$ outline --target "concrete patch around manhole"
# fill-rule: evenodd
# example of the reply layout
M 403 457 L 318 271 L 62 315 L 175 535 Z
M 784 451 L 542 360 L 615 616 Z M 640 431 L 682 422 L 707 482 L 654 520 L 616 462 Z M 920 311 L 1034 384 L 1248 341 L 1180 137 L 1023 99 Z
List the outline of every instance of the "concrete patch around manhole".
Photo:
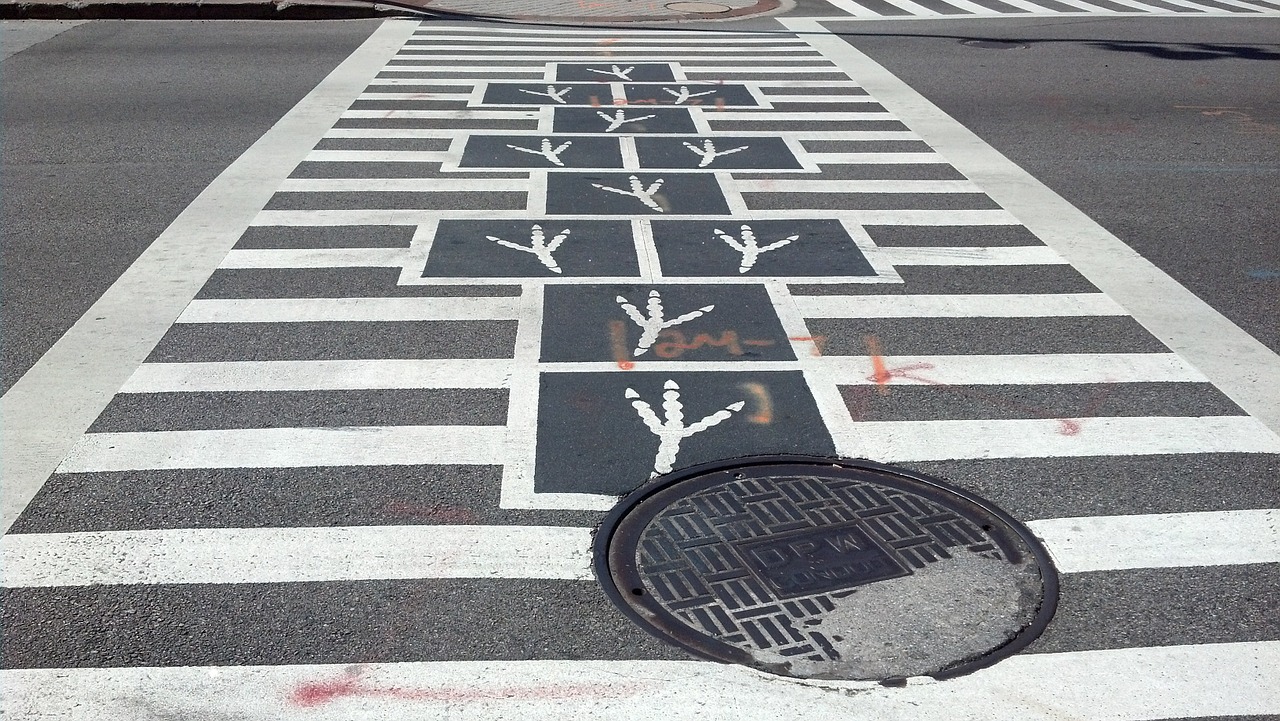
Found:
M 1057 598 L 1057 577 L 1046 551 L 1025 527 L 989 503 L 920 474 L 866 462 L 799 456 L 773 456 L 707 464 L 662 476 L 629 496 L 606 518 L 596 538 L 595 570 L 607 593 L 626 614 L 651 633 L 700 656 L 798 678 L 888 681 L 922 675 L 944 678 L 975 670 L 1016 652 L 1038 636 L 1052 616 Z

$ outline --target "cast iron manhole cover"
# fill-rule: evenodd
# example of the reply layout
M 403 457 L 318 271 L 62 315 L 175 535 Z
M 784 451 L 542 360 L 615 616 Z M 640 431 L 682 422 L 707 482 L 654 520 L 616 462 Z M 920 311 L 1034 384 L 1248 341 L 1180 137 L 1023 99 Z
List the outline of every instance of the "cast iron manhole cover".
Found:
M 943 678 L 969 672 L 1011 654 L 1035 638 L 1051 618 L 1057 598 L 1057 576 L 1044 549 L 1025 527 L 988 503 L 928 477 L 871 463 L 796 456 L 774 456 L 703 465 L 663 476 L 629 496 L 605 519 L 595 542 L 595 570 L 606 591 L 633 620 L 657 636 L 703 657 L 801 678 L 888 680 L 921 675 Z

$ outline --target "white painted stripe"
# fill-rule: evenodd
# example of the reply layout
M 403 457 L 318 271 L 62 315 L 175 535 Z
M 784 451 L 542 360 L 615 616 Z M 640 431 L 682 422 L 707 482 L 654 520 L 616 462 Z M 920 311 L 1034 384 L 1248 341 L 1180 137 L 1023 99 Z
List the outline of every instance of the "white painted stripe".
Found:
M 937 17 L 942 15 L 940 13 L 910 0 L 883 0 L 890 4 L 906 11 L 912 15 L 921 16 L 930 16 Z
M 344 466 L 434 464 L 497 464 L 503 461 L 504 426 L 382 426 L 376 427 L 284 428 L 85 434 L 58 469 L 59 473 L 196 468 Z
M 591 528 L 582 527 L 494 526 L 394 526 L 222 529 L 175 529 L 6 535 L 2 540 L 4 588 L 96 585 L 309 582 L 374 579 L 461 578 L 524 578 L 586 580 L 591 577 Z M 1148 568 L 1168 568 L 1280 562 L 1280 510 L 1260 510 L 1033 520 L 1026 525 L 1045 543 L 1060 573 Z
M 820 121 L 890 120 L 898 119 L 893 114 L 883 111 L 857 111 L 853 112 L 831 111 L 798 112 L 788 111 L 759 111 L 715 110 L 699 107 L 708 120 L 725 121 L 793 121 L 797 122 Z
M 471 35 L 440 33 L 419 33 L 405 43 L 406 47 L 440 47 L 435 44 L 441 41 L 456 41 L 463 40 L 476 43 L 462 47 L 469 48 L 482 48 L 491 47 L 497 51 L 528 46 L 539 49 L 553 43 L 556 48 L 573 49 L 594 49 L 606 51 L 613 47 L 640 44 L 651 44 L 656 48 L 685 44 L 701 45 L 730 44 L 763 44 L 771 47 L 809 49 L 804 43 L 743 35 L 729 37 L 697 36 L 675 33 L 664 35 L 639 35 L 621 34 L 615 37 L 604 38 L 598 33 L 583 33 L 581 38 L 566 38 L 558 31 L 549 31 L 536 39 L 520 38 L 506 35 L 486 34 Z M 592 62 L 591 58 L 574 60 L 573 62 Z M 479 42 L 488 42 L 492 45 L 483 45 Z M 607 62 L 607 57 L 599 60 Z
M 442 101 L 465 102 L 471 99 L 471 93 L 406 92 L 366 92 L 357 97 L 357 101 Z M 427 85 L 433 83 L 413 82 L 413 79 L 395 79 L 400 83 L 410 85 Z M 386 83 L 372 83 L 376 84 L 388 84 Z
M 941 682 L 924 677 L 910 679 L 904 687 L 890 688 L 867 682 L 797 681 L 736 665 L 689 661 L 578 661 L 574 660 L 470 661 L 248 666 L 19 669 L 1 671 L 7 715 L 15 719 L 56 718 L 66 721 L 137 720 L 140 706 L 161 709 L 172 718 L 233 718 L 248 721 L 398 721 L 447 718 L 451 721 L 561 721 L 565 719 L 629 719 L 633 721 L 774 721 L 799 718 L 862 721 L 1060 721 L 1067 719 L 1119 719 L 1130 721 L 1176 718 L 1280 714 L 1280 688 L 1273 676 L 1280 663 L 1280 641 L 1262 641 L 1017 655 L 969 675 Z
M 501 65 L 490 63 L 468 65 L 460 63 L 458 58 L 439 58 L 445 63 L 407 62 L 404 56 L 398 56 L 394 59 L 396 64 L 383 67 L 380 73 L 397 72 L 426 72 L 453 75 L 497 75 L 493 82 L 511 81 L 528 82 L 523 76 L 528 75 L 537 82 L 541 82 L 546 71 L 545 62 L 531 61 L 516 65 Z M 506 59 L 517 60 L 521 58 L 512 57 Z
M 1017 220 L 1006 211 L 996 209 L 980 210 L 842 210 L 797 208 L 772 210 L 752 209 L 750 215 L 756 219 L 843 218 L 862 225 L 991 226 L 1018 225 Z M 340 251 L 260 250 L 233 250 L 228 255 L 222 267 L 336 267 L 340 265 L 398 265 L 406 260 L 394 249 L 345 249 Z M 379 210 L 263 210 L 255 217 L 254 226 L 420 225 L 438 220 L 445 211 L 409 209 Z M 944 248 L 940 249 L 890 248 L 867 249 L 887 259 L 901 257 L 901 261 L 884 261 L 923 264 L 1036 264 L 1065 262 L 1050 251 L 1036 247 L 1027 249 Z M 446 211 L 449 217 L 459 219 L 528 219 L 529 213 L 523 210 L 458 209 Z M 679 216 L 683 220 L 725 220 L 725 216 Z M 307 258 L 304 265 L 290 266 L 290 257 Z M 634 218 L 630 213 L 617 216 L 595 216 Z M 331 257 L 335 265 L 325 266 Z M 383 258 L 396 260 L 382 263 Z
M 1136 354 L 1066 354 L 885 356 L 880 359 L 888 374 L 887 378 L 877 378 L 875 360 L 866 356 L 830 356 L 810 357 L 814 349 L 811 341 L 798 342 L 802 362 L 821 375 L 823 382 L 832 385 L 869 385 L 883 382 L 896 385 L 1070 384 L 1088 384 L 1154 382 L 1207 382 L 1203 375 L 1173 354 L 1162 353 Z M 701 371 L 734 372 L 788 371 L 796 369 L 796 361 L 641 361 L 635 361 L 631 372 L 682 372 Z M 539 365 L 538 371 L 548 373 L 619 372 L 615 362 L 558 362 Z M 849 422 L 841 400 L 836 404 Z
M 419 28 L 411 37 L 427 40 L 436 37 L 438 33 L 464 33 L 471 37 L 500 41 L 507 38 L 521 39 L 521 35 L 536 35 L 541 40 L 548 42 L 564 38 L 586 37 L 598 42 L 603 38 L 600 28 L 580 29 L 558 26 L 554 30 L 543 27 L 528 30 L 510 26 L 505 27 L 499 32 L 482 25 L 450 25 Z M 607 32 L 608 38 L 626 39 L 631 38 L 651 38 L 657 40 L 681 38 L 702 40 L 703 34 L 693 35 L 687 32 L 664 30 L 634 30 L 623 27 L 610 27 Z M 718 31 L 711 38 L 724 38 L 726 42 L 737 42 L 741 39 L 761 38 L 761 33 Z M 776 42 L 776 35 L 766 32 L 765 38 Z
M 484 120 L 537 119 L 542 114 L 537 110 L 480 110 L 468 108 L 464 109 L 426 110 L 401 109 L 397 110 L 348 110 L 343 113 L 342 118 L 387 119 L 439 119 L 464 121 L 469 120 Z
M 740 54 L 722 49 L 704 50 L 693 48 L 661 48 L 651 51 L 642 49 L 622 48 L 607 57 L 608 63 L 635 62 L 679 62 L 688 70 L 691 61 L 766 62 L 777 60 L 808 60 L 829 64 L 821 55 L 810 51 L 799 52 L 783 51 L 772 53 L 765 49 L 752 49 L 753 54 Z M 525 69 L 531 64 L 544 64 L 548 62 L 562 62 L 564 53 L 557 51 L 524 54 L 508 53 L 471 54 L 423 52 L 399 53 L 394 60 L 398 64 L 390 67 L 405 67 L 404 61 L 411 59 L 424 61 L 423 67 L 452 70 L 458 67 L 483 71 L 518 69 Z M 524 65 L 503 66 L 490 63 L 524 61 Z M 585 84 L 593 81 L 554 81 L 558 84 Z M 733 69 L 742 70 L 741 66 L 727 66 Z M 450 63 L 449 67 L 441 66 L 442 62 Z M 473 65 L 461 65 L 461 63 L 477 63 Z
M 943 156 L 933 152 L 907 153 L 879 153 L 873 152 L 853 153 L 808 152 L 807 156 L 811 161 L 820 165 L 835 164 L 938 164 L 947 162 Z M 860 140 L 865 139 L 858 133 L 844 133 L 843 138 L 851 140 Z M 716 121 L 713 116 L 710 122 Z
M 227 253 L 220 268 L 321 268 L 344 267 L 402 267 L 409 256 L 409 248 L 335 248 L 331 249 L 269 249 L 233 250 Z M 386 211 L 357 211 L 369 220 L 366 224 L 372 225 L 388 223 Z
M 389 22 L 381 24 L 367 40 L 209 185 L 23 377 L 10 387 L 0 402 L 0 445 L 4 450 L 2 531 L 10 526 L 69 449 L 96 418 L 128 375 L 142 363 L 190 299 L 194 296 L 279 185 L 299 163 L 414 29 L 412 24 Z
M 1107 296 L 1100 293 L 1081 294 L 1003 294 L 935 295 L 795 296 L 794 300 L 805 318 L 896 318 L 919 317 L 1038 317 L 1087 316 L 1113 316 L 1126 315 L 1126 311 Z
M 1280 453 L 1280 439 L 1257 420 L 1246 416 L 1216 416 L 1208 417 L 1104 417 L 1073 419 L 1069 422 L 1053 419 L 894 421 L 849 423 L 846 427 L 832 429 L 838 451 L 842 456 L 893 462 L 982 458 L 1011 458 L 1151 455 L 1162 454 L 1235 452 L 1252 453 Z
M 766 96 L 775 108 L 780 104 L 818 103 L 825 105 L 833 106 L 833 111 L 807 111 L 820 113 L 824 112 L 841 111 L 841 106 L 850 105 L 865 105 L 875 102 L 870 96 L 846 95 L 834 96 L 830 94 L 830 88 L 813 88 L 812 92 L 807 94 L 786 93 L 786 94 L 769 93 L 770 88 L 762 87 L 758 89 L 761 94 Z
M 1280 562 L 1280 510 L 1262 509 L 1211 512 L 1051 519 L 1034 521 L 1027 524 L 1035 534 L 1044 540 L 1059 571 L 1066 573 L 1143 568 L 1161 568 L 1275 563 Z
M 879 261 L 894 265 L 1020 265 L 1065 264 L 1065 260 L 1052 249 L 1046 246 L 1012 246 L 1008 247 L 878 247 L 874 249 L 866 249 L 866 253 L 876 255 Z
M 176 323 L 265 323 L 329 321 L 403 321 L 515 319 L 519 298 L 501 297 L 440 297 L 309 298 L 231 299 L 194 300 L 178 318 Z
M 591 528 L 523 526 L 445 526 L 368 526 L 346 527 L 152 530 L 7 535 L 3 539 L 3 584 L 5 588 L 120 584 L 264 583 L 427 578 L 528 578 L 582 580 L 590 578 Z
M 197 392 L 202 391 L 291 391 L 436 388 L 503 388 L 509 386 L 513 361 L 505 359 L 383 359 L 379 360 L 254 361 L 222 362 L 145 363 L 121 387 L 120 393 Z
M 398 162 L 432 162 L 439 163 L 451 158 L 449 151 L 372 151 L 350 150 L 314 150 L 306 156 L 305 160 L 309 162 L 373 162 L 377 163 Z M 328 137 L 339 137 L 331 134 Z
M 730 81 L 735 82 L 751 82 L 755 74 L 807 75 L 824 74 L 838 79 L 847 77 L 835 67 L 826 68 L 820 67 L 777 67 L 763 66 L 744 69 L 744 65 L 753 62 L 748 58 L 742 58 L 743 65 L 728 65 L 722 66 L 700 65 L 695 66 L 688 62 L 684 64 L 687 75 L 691 81 L 707 83 L 713 83 Z
M 741 192 L 794 192 L 841 193 L 982 193 L 981 189 L 970 181 L 930 180 L 790 180 L 739 178 L 734 182 Z
M 897 114 L 962 173 L 982 187 L 992 199 L 1016 217 L 1103 292 L 1125 307 L 1146 329 L 1208 376 L 1213 383 L 1237 404 L 1272 429 L 1280 432 L 1280 355 L 1258 341 L 1057 194 L 1016 165 L 895 76 L 814 20 L 782 18 L 778 22 L 795 32 L 860 82 L 886 109 Z
M 526 179 L 484 178 L 443 178 L 294 178 L 284 181 L 278 189 L 282 192 L 530 192 L 531 182 Z
M 880 359 L 890 376 L 884 382 L 893 385 L 1071 384 L 1125 383 L 1142 382 L 1207 382 L 1203 375 L 1173 353 L 1138 353 L 1134 354 L 1066 354 L 885 356 Z M 869 356 L 823 356 L 820 363 L 830 381 L 840 385 L 862 385 L 877 384 L 875 361 Z
M 447 139 L 467 136 L 471 132 L 437 128 L 333 128 L 326 133 L 325 138 L 424 138 Z M 853 140 L 862 141 L 899 140 L 918 141 L 919 137 L 910 131 L 811 131 L 799 130 L 787 134 L 798 140 Z M 548 133 L 541 130 L 504 129 L 493 132 L 505 135 L 519 135 L 545 137 Z M 754 133 L 747 131 L 734 132 L 735 137 L 777 137 L 777 133 Z M 688 133 L 654 133 L 645 135 L 676 135 L 687 136 Z M 848 154 L 855 157 L 883 155 L 878 153 Z M 467 168 L 470 172 L 485 171 L 485 168 Z M 946 162 L 939 160 L 931 162 Z M 448 151 L 435 151 L 443 153 Z

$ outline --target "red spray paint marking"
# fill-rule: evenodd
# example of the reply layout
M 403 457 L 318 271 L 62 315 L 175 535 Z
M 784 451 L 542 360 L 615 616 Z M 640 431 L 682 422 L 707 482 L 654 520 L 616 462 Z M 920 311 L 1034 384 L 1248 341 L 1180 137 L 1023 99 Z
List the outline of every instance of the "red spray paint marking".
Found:
M 1060 426 L 1058 433 L 1071 437 L 1077 435 L 1082 431 L 1081 420 L 1059 417 L 1047 409 L 1013 402 L 990 394 L 944 383 L 917 374 L 912 371 L 935 369 L 934 365 L 926 363 L 918 363 L 896 368 L 885 368 L 883 377 L 879 369 L 875 369 L 873 364 L 874 373 L 865 379 L 878 383 L 887 383 L 894 378 L 900 378 L 947 389 L 969 397 L 980 399 L 995 406 L 1020 412 L 1041 418 L 1056 420 Z M 1104 383 L 1095 390 L 1077 418 L 1091 417 L 1097 413 L 1112 391 Z M 854 420 L 858 420 L 865 416 L 867 403 L 864 396 L 859 404 Z
M 640 689 L 633 685 L 601 686 L 597 685 L 571 684 L 524 687 L 513 686 L 488 689 L 466 688 L 440 688 L 418 689 L 392 687 L 382 688 L 365 685 L 358 676 L 352 675 L 340 679 L 298 684 L 289 695 L 289 699 L 294 705 L 305 708 L 314 708 L 344 698 L 380 698 L 404 701 L 437 702 L 466 702 L 486 700 L 552 700 L 582 698 L 615 698 L 635 695 Z
M 789 340 L 795 341 L 810 342 L 813 344 L 811 355 L 816 356 L 821 356 L 827 340 L 827 336 L 807 336 L 805 337 L 789 337 Z
M 623 370 L 630 370 L 634 368 L 634 362 L 630 360 L 627 339 L 627 329 L 624 323 L 618 320 L 611 320 L 609 324 L 611 348 L 618 367 Z

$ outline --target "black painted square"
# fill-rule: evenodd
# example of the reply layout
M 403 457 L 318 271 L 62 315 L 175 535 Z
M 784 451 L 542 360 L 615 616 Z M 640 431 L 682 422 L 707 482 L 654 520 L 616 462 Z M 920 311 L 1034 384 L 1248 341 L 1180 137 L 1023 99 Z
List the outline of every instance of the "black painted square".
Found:
M 677 221 L 653 220 L 652 227 L 663 275 L 671 277 L 702 276 L 786 276 L 799 277 L 868 276 L 877 274 L 839 221 L 819 219 L 729 221 Z M 749 226 L 757 248 L 763 249 L 794 236 L 787 244 L 756 254 L 754 262 L 740 248 L 750 247 L 743 225 Z M 720 233 L 732 238 L 737 247 L 725 240 Z
M 459 166 L 464 167 L 525 168 L 621 168 L 623 163 L 618 139 L 597 136 L 473 135 L 468 138 Z
M 576 276 L 638 277 L 639 270 L 630 223 L 622 221 L 544 220 L 440 220 L 422 277 L 524 277 L 547 278 Z M 542 227 L 544 246 L 548 247 L 563 230 L 570 230 L 569 234 L 550 255 L 559 271 L 554 271 L 534 253 L 509 248 L 487 238 L 491 236 L 523 246 L 533 247 L 533 225 Z
M 792 598 L 847 588 L 907 575 L 911 573 L 862 529 L 860 522 L 826 526 L 770 536 L 765 540 L 735 544 L 736 550 L 749 566 L 783 598 Z
M 697 129 L 688 110 L 681 108 L 657 108 L 649 106 L 615 106 L 604 102 L 600 107 L 557 107 L 553 114 L 553 131 L 557 133 L 602 133 L 616 135 L 624 135 L 654 133 L 696 133 Z
M 609 83 L 574 82 L 576 83 L 530 81 L 521 83 L 489 83 L 486 87 L 482 100 L 482 104 L 499 105 L 550 106 L 608 104 L 614 99 Z
M 733 106 L 760 107 L 759 103 L 744 85 L 677 82 L 673 83 L 648 85 L 626 84 L 624 88 L 628 104 L 643 107 L 651 105 L 675 105 L 704 107 L 712 109 L 723 106 Z
M 760 454 L 797 452 L 834 456 L 834 447 L 801 372 L 619 372 L 543 373 L 540 380 L 534 491 L 610 494 L 624 494 L 645 482 L 654 470 L 660 446 L 658 437 L 644 424 L 633 402 L 647 403 L 659 420 L 664 420 L 664 385 L 674 381 L 686 427 L 740 403 L 727 419 L 683 439 L 671 467 L 679 468 L 713 460 Z M 628 388 L 638 397 L 629 398 Z
M 542 362 L 615 362 L 624 365 L 636 361 L 726 361 L 795 360 L 794 355 L 765 288 L 757 285 L 642 285 L 603 284 L 597 285 L 554 285 L 545 288 L 541 357 Z M 648 330 L 633 320 L 624 303 L 643 318 Z M 694 316 L 677 323 L 671 323 L 686 315 Z
M 695 168 L 704 167 L 709 170 L 734 169 L 799 169 L 804 168 L 783 139 L 774 137 L 692 136 L 688 137 L 637 137 L 635 141 L 641 168 Z
M 557 80 L 563 82 L 583 81 L 594 82 L 661 82 L 674 81 L 675 77 L 670 65 L 661 63 L 606 62 L 580 64 L 558 63 L 555 70 Z
M 710 173 L 590 173 L 553 172 L 548 174 L 546 209 L 550 215 L 625 215 L 629 216 L 698 215 L 729 215 L 729 209 L 716 178 Z

